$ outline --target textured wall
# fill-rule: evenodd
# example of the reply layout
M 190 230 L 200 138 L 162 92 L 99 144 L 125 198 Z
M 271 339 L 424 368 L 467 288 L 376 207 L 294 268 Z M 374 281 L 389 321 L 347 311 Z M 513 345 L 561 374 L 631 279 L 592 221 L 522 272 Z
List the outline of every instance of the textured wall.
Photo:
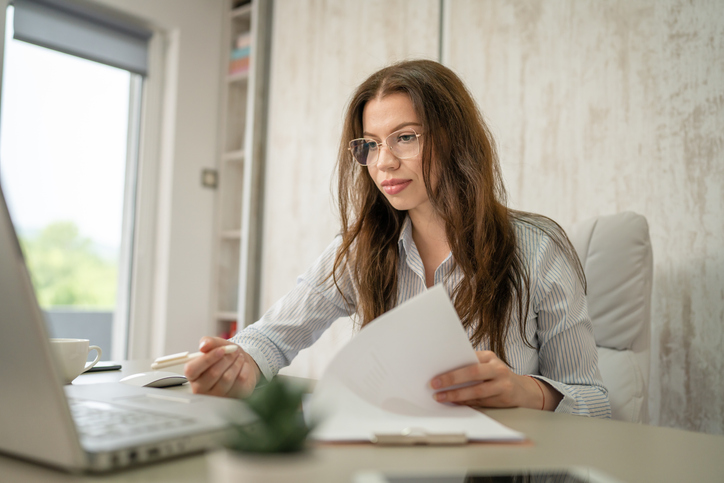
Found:
M 439 0 L 408 2 L 403 0 L 385 1 L 327 0 L 275 0 L 274 16 L 264 212 L 261 309 L 264 310 L 293 287 L 297 277 L 316 259 L 339 231 L 332 182 L 344 110 L 353 91 L 365 77 L 386 64 L 409 57 L 437 58 L 439 46 Z
M 717 1 L 638 0 L 634 1 L 446 1 L 444 13 L 443 60 L 463 77 L 479 103 L 497 138 L 512 206 L 549 215 L 565 225 L 596 215 L 631 210 L 644 214 L 649 221 L 654 252 L 655 274 L 653 300 L 652 359 L 650 411 L 653 423 L 715 433 L 724 433 L 724 140 L 724 3 Z
M 440 0 L 364 0 L 276 0 L 274 13 L 264 215 L 261 294 L 260 308 L 264 311 L 294 286 L 297 276 L 307 269 L 340 230 L 333 191 L 334 171 L 344 111 L 353 91 L 366 76 L 389 63 L 407 58 L 437 58 L 439 54 Z M 325 332 L 312 350 L 303 350 L 284 373 L 317 379 L 331 357 L 354 333 L 349 319 L 341 319 Z

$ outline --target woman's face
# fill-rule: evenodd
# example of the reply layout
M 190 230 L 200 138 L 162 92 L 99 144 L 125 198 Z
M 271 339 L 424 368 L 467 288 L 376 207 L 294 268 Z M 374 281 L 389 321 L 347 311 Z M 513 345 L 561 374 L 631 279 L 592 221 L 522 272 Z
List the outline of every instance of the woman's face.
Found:
M 385 146 L 380 147 L 377 164 L 368 167 L 368 171 L 378 188 L 395 209 L 408 212 L 413 222 L 432 215 L 432 207 L 429 201 L 422 174 L 422 148 L 418 155 L 412 158 L 404 159 L 398 158 Z M 423 127 L 419 120 L 409 96 L 403 93 L 394 93 L 381 98 L 377 97 L 367 102 L 363 111 L 363 136 L 385 144 L 389 135 L 404 128 L 410 128 L 418 133 L 422 132 Z

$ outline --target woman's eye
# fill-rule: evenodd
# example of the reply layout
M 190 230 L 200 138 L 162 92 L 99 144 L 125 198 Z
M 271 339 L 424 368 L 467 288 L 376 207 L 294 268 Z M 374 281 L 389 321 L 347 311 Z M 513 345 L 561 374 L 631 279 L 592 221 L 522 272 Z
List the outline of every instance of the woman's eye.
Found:
M 409 143 L 413 141 L 416 137 L 414 133 L 402 133 L 397 136 L 397 142 L 400 143 Z

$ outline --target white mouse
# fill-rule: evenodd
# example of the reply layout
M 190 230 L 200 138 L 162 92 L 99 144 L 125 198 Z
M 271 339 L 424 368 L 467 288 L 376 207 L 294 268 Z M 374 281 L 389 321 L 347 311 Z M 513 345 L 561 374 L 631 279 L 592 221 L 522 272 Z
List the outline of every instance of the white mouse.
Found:
M 181 374 L 164 371 L 150 371 L 150 372 L 134 374 L 123 378 L 119 382 L 141 387 L 154 387 L 159 388 L 182 385 L 187 382 L 187 378 Z

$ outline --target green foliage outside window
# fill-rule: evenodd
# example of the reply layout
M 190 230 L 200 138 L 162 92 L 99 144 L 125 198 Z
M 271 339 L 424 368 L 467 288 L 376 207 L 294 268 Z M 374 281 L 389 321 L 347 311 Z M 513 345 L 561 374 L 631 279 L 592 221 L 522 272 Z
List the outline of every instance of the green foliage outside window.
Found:
M 91 239 L 81 237 L 77 226 L 71 222 L 57 222 L 47 226 L 35 237 L 21 237 L 21 242 L 36 293 L 41 307 L 46 308 L 57 306 L 70 306 L 97 309 L 111 309 L 115 307 L 117 277 L 117 262 L 103 257 Z

